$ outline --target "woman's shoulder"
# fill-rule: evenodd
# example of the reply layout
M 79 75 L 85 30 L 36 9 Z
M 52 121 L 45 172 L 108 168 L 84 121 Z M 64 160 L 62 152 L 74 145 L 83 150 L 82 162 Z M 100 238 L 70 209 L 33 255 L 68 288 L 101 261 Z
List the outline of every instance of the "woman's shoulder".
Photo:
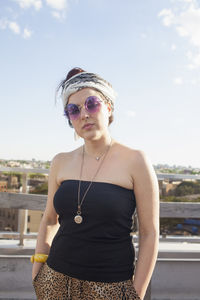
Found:
M 73 156 L 79 153 L 80 151 L 80 149 L 81 147 L 78 148 L 71 151 L 65 152 L 60 152 L 54 155 L 54 158 L 53 156 L 52 161 L 60 162 L 64 160 L 65 161 L 72 158 L 72 156 Z
M 143 160 L 145 156 L 147 156 L 146 152 L 142 149 L 140 149 L 128 146 L 124 144 L 120 143 L 116 141 L 116 147 L 117 151 L 121 152 L 122 154 L 122 152 L 130 159 L 136 160 L 141 159 L 143 158 Z
M 128 160 L 129 166 L 133 171 L 137 173 L 141 171 L 142 170 L 152 168 L 153 165 L 150 157 L 145 150 L 132 147 L 128 146 L 124 144 L 116 142 L 116 153 L 125 159 Z
M 117 145 L 124 151 L 124 158 L 127 160 L 131 176 L 133 180 L 134 186 L 140 181 L 146 180 L 146 178 L 155 177 L 155 172 L 152 161 L 151 160 L 148 154 L 142 149 L 133 148 L 122 144 L 119 144 L 121 145 Z

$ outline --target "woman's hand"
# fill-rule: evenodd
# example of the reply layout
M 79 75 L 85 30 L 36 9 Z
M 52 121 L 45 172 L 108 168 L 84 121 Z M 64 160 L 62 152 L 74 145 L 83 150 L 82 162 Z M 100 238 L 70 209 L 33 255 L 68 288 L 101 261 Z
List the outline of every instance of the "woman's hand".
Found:
M 133 286 L 134 289 L 137 295 L 137 300 L 143 300 L 142 296 L 140 295 L 139 294 L 135 287 Z
M 34 279 L 37 275 L 40 269 L 43 264 L 44 263 L 39 262 L 35 262 L 33 263 L 32 274 L 32 280 L 34 280 Z

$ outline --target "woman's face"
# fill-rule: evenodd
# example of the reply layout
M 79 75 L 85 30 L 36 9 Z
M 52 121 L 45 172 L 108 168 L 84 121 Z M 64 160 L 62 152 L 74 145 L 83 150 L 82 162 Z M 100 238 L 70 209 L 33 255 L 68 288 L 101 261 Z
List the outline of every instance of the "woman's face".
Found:
M 79 117 L 75 120 L 71 120 L 71 122 L 78 135 L 85 139 L 98 138 L 102 136 L 108 130 L 109 118 L 110 114 L 111 116 L 111 111 L 110 106 L 106 103 L 104 102 L 103 98 L 98 91 L 94 90 L 90 88 L 85 88 L 71 95 L 69 98 L 68 104 L 75 104 L 79 106 L 81 106 L 81 111 Z M 93 113 L 89 113 L 85 108 L 84 104 L 86 100 L 86 99 L 91 96 L 95 96 L 100 100 L 101 100 L 99 109 L 97 112 Z M 86 123 L 87 124 L 89 125 L 85 127 Z

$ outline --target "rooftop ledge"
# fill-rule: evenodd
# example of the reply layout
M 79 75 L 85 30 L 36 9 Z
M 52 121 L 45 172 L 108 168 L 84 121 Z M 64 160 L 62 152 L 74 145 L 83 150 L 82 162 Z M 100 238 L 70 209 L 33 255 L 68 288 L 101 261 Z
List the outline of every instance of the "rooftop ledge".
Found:
M 193 238 L 186 238 L 180 237 L 180 241 L 177 237 L 170 236 L 165 238 L 160 238 L 159 248 L 158 259 L 172 259 L 170 258 L 179 259 L 200 259 L 200 244 L 199 239 L 195 237 Z M 19 240 L 13 239 L 0 239 L 0 255 L 8 255 L 6 256 L 15 255 L 27 255 L 31 256 L 35 251 L 36 243 L 36 239 L 24 239 L 24 246 L 19 246 Z M 134 236 L 133 238 L 136 252 L 137 254 L 138 249 L 138 245 L 137 240 Z

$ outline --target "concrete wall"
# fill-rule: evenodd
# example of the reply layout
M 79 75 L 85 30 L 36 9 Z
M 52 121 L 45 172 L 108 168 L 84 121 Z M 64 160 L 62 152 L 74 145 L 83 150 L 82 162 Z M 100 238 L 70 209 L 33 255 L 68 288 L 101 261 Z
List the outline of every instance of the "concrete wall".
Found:
M 26 299 L 36 299 L 36 298 L 32 284 L 32 264 L 30 261 L 30 255 L 0 255 L 0 299 L 21 299 L 19 300 Z
M 151 292 L 151 299 L 154 300 L 200 300 L 200 259 L 158 259 L 156 265 L 153 275 L 152 279 Z
M 153 275 L 151 289 L 151 300 L 200 300 L 200 259 L 158 259 L 156 265 Z M 27 299 L 36 299 L 33 286 L 32 285 L 32 275 L 31 277 L 32 265 L 30 262 L 30 255 L 0 255 L 0 299 L 18 299 L 22 300 Z

